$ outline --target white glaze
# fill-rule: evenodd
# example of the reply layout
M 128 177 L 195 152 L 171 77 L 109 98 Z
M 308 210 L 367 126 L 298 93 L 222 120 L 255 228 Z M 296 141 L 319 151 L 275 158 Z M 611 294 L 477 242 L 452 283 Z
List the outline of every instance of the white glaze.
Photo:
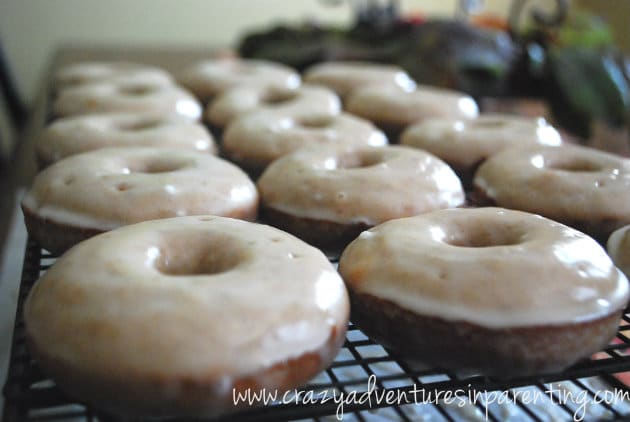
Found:
M 249 112 L 258 111 L 271 111 L 296 117 L 300 116 L 307 117 L 311 115 L 333 115 L 341 113 L 341 102 L 335 93 L 327 88 L 310 85 L 304 85 L 291 89 L 270 85 L 248 84 L 239 86 L 226 90 L 210 103 L 205 113 L 205 120 L 218 127 L 224 127 L 235 118 Z
M 223 136 L 223 150 L 226 155 L 239 162 L 251 161 L 265 166 L 278 158 L 305 146 L 321 145 L 354 146 L 382 146 L 387 144 L 387 140 L 384 134 L 371 123 L 351 115 L 343 113 L 338 115 L 304 115 L 300 113 L 296 115 L 288 115 L 283 113 L 259 111 L 237 119 L 229 126 Z
M 22 202 L 23 206 L 40 217 L 50 219 L 55 222 L 79 227 L 108 230 L 124 225 L 147 220 L 177 216 L 209 214 L 231 216 L 238 216 L 256 207 L 258 199 L 256 188 L 249 178 L 237 167 L 228 162 L 213 156 L 185 150 L 144 148 L 109 148 L 71 156 L 50 166 L 38 174 Z
M 182 149 L 186 149 L 215 154 L 217 149 L 213 139 L 203 125 L 175 116 L 155 116 L 144 114 L 117 114 L 111 113 L 69 117 L 56 120 L 42 131 L 36 141 L 36 151 L 40 159 L 46 163 L 51 163 L 68 156 L 96 149 L 110 147 L 166 147 Z
M 52 109 L 54 117 L 59 117 L 110 112 L 131 112 L 150 113 L 158 115 L 177 115 L 195 121 L 200 119 L 202 112 L 201 104 L 187 91 L 175 85 L 167 85 L 148 82 L 118 82 L 114 80 L 106 80 L 101 82 L 77 86 L 65 89 L 53 100 Z
M 349 310 L 347 294 L 339 276 L 321 252 L 294 237 L 271 227 L 214 216 L 197 216 L 151 221 L 125 227 L 87 240 L 66 253 L 48 270 L 31 291 L 25 305 L 26 331 L 38 350 L 93 380 L 115 380 L 126 387 L 145 382 L 161 383 L 162 395 L 153 400 L 173 400 L 181 387 L 183 396 L 200 385 L 203 393 L 211 392 L 225 401 L 224 407 L 229 410 L 233 383 L 243 377 L 251 376 L 306 353 L 321 354 L 322 364 L 327 366 L 337 352 L 331 337 L 345 334 Z M 257 377 L 257 383 L 272 389 L 285 381 L 272 375 L 268 378 Z M 208 407 L 212 410 L 214 396 L 208 396 Z M 209 384 L 213 390 L 202 389 Z
M 55 72 L 52 84 L 55 91 L 60 91 L 66 88 L 82 85 L 107 81 L 114 81 L 118 83 L 147 83 L 154 84 L 173 85 L 174 81 L 170 74 L 162 69 L 155 67 L 142 64 L 126 62 L 79 62 L 64 66 Z
M 404 70 L 398 66 L 375 63 L 371 62 L 351 61 L 340 61 L 336 62 L 327 62 L 314 65 L 305 70 L 304 77 L 304 82 L 322 85 L 326 86 L 336 92 L 340 97 L 344 98 L 357 88 L 372 85 L 388 85 L 398 87 L 407 90 L 411 90 L 415 88 L 416 84 Z
M 538 144 L 556 146 L 562 143 L 559 133 L 542 118 L 529 118 L 518 116 L 495 114 L 484 114 L 475 119 L 442 118 L 428 119 L 420 123 L 410 126 L 401 136 L 401 144 L 419 148 L 432 153 L 450 164 L 468 170 L 490 156 L 508 147 L 533 145 Z
M 454 321 L 465 321 L 491 328 L 498 328 L 575 323 L 603 317 L 624 308 L 628 301 L 628 280 L 613 264 L 599 244 L 584 234 L 548 219 L 527 213 L 496 208 L 442 210 L 414 217 L 390 221 L 363 233 L 345 250 L 340 260 L 339 270 L 347 284 L 352 290 L 392 301 L 403 308 L 421 315 L 437 317 Z
M 345 224 L 362 223 L 373 225 L 395 218 L 419 214 L 437 209 L 460 206 L 465 201 L 460 181 L 449 167 L 439 159 L 425 152 L 405 147 L 323 147 L 303 148 L 272 163 L 258 181 L 258 185 L 262 200 L 265 206 L 299 217 L 311 218 Z
M 460 92 L 426 86 L 418 86 L 415 90 L 403 89 L 397 86 L 383 85 L 374 85 L 356 89 L 349 97 L 345 105 L 346 111 L 372 121 L 378 124 L 390 124 L 404 126 L 431 118 L 446 117 L 468 119 L 478 117 L 478 108 L 473 98 Z
M 204 102 L 226 89 L 247 83 L 271 84 L 292 89 L 300 85 L 301 81 L 300 76 L 292 69 L 281 64 L 262 60 L 231 58 L 217 58 L 198 62 L 187 67 L 177 76 L 178 82 L 189 89 Z
M 628 277 L 630 277 L 630 225 L 626 225 L 612 233 L 607 242 L 607 250 L 609 255 L 620 270 Z
M 481 189 L 499 206 L 536 213 L 558 220 L 571 220 L 592 221 L 612 220 L 630 223 L 630 160 L 611 154 L 588 148 L 570 145 L 564 145 L 557 147 L 548 147 L 540 146 L 525 148 L 511 148 L 491 157 L 477 171 L 474 181 L 475 186 Z

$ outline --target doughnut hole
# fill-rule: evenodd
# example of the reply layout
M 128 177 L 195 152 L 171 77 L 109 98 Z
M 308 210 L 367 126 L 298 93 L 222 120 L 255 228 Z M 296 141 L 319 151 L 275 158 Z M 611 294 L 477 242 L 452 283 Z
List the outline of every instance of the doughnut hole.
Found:
M 164 239 L 158 253 L 154 249 L 147 252 L 148 256 L 154 256 L 154 267 L 162 274 L 172 276 L 216 275 L 232 270 L 242 262 L 244 258 L 243 251 L 238 242 L 229 236 L 204 232 L 193 235 L 189 233 L 168 233 L 168 239 Z
M 293 100 L 299 95 L 294 91 L 290 90 L 271 90 L 261 97 L 261 102 L 268 105 L 280 105 Z
M 506 121 L 500 118 L 478 118 L 467 123 L 470 125 L 479 128 L 496 129 L 505 127 L 507 123 Z
M 471 222 L 467 224 L 457 224 L 452 227 L 450 231 L 442 234 L 442 241 L 452 246 L 470 248 L 480 248 L 504 246 L 513 246 L 523 243 L 523 232 L 521 228 L 515 226 L 498 223 L 494 223 L 490 224 L 481 222 Z
M 150 94 L 156 91 L 156 87 L 148 85 L 143 85 L 137 84 L 139 85 L 128 85 L 120 87 L 120 92 L 125 95 L 132 96 L 142 96 Z
M 302 127 L 308 129 L 324 129 L 330 127 L 334 122 L 334 118 L 331 116 L 325 116 L 313 116 L 303 117 L 297 120 L 297 124 Z
M 552 170 L 564 171 L 569 172 L 599 172 L 603 170 L 602 165 L 585 158 L 581 157 L 573 160 L 565 160 L 554 162 L 548 163 L 546 167 Z
M 337 162 L 337 169 L 359 169 L 371 167 L 381 164 L 384 160 L 383 153 L 376 148 L 373 150 L 370 149 L 366 150 L 360 150 L 343 154 L 338 157 Z
M 153 174 L 173 172 L 189 167 L 193 164 L 188 160 L 178 159 L 174 159 L 170 157 L 156 157 L 148 160 L 138 161 L 130 164 L 127 168 L 130 173 L 138 173 Z
M 139 131 L 153 129 L 163 125 L 163 120 L 152 118 L 144 119 L 131 122 L 125 122 L 117 125 L 119 130 L 128 131 Z

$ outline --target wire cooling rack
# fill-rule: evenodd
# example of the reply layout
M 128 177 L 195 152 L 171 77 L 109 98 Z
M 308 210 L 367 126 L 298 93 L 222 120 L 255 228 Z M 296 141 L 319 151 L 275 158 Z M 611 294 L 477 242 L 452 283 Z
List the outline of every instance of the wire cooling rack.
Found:
M 613 343 L 591 359 L 582 362 L 561 373 L 504 380 L 475 375 L 456 374 L 442 369 L 421 367 L 409 363 L 370 340 L 354 325 L 350 324 L 344 345 L 333 364 L 308 384 L 262 407 L 257 407 L 220 418 L 215 421 L 278 421 L 283 420 L 322 421 L 335 420 L 343 416 L 343 421 L 459 421 L 478 420 L 501 421 L 509 419 L 516 421 L 573 420 L 618 420 L 630 418 L 630 390 L 616 377 L 630 371 L 630 324 L 630 312 L 628 308 Z M 26 248 L 9 369 L 4 391 L 5 399 L 3 421 L 118 421 L 115 417 L 102 414 L 66 396 L 41 371 L 26 349 L 22 313 L 23 303 L 34 282 L 55 262 L 55 258 L 30 239 Z

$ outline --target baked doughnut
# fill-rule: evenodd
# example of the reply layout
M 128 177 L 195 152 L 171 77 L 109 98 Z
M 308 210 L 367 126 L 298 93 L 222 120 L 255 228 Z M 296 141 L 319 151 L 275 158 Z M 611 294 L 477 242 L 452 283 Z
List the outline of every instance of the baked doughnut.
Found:
M 22 202 L 22 207 L 28 232 L 46 249 L 54 253 L 60 253 L 82 240 L 99 233 L 125 225 L 147 220 L 179 216 L 209 214 L 253 220 L 257 216 L 258 195 L 254 184 L 240 169 L 228 162 L 208 154 L 176 149 L 131 147 L 102 149 L 71 156 L 55 163 L 38 174 Z
M 338 268 L 350 292 L 352 320 L 374 339 L 406 356 L 451 369 L 471 369 L 502 377 L 559 371 L 606 346 L 616 333 L 619 321 L 628 301 L 628 280 L 613 264 L 601 246 L 584 234 L 548 219 L 533 214 L 496 208 L 442 210 L 388 222 L 361 234 L 342 254 Z
M 156 84 L 173 85 L 174 81 L 170 74 L 164 70 L 157 67 L 134 63 L 124 62 L 79 62 L 64 66 L 54 73 L 52 84 L 54 93 L 58 92 L 66 88 L 106 81 L 115 81 L 121 83 L 129 83 L 133 84 L 148 83 L 152 85 Z
M 252 113 L 237 119 L 229 126 L 223 137 L 222 151 L 224 155 L 254 176 L 260 175 L 271 162 L 302 147 L 316 145 L 363 146 L 382 146 L 387 144 L 387 140 L 384 134 L 369 122 L 345 113 L 337 115 L 326 114 L 322 115 L 298 113 L 294 115 L 260 111 Z
M 52 114 L 54 118 L 78 115 L 112 112 L 132 112 L 162 115 L 176 115 L 194 121 L 200 120 L 202 113 L 202 109 L 200 104 L 190 93 L 178 86 L 159 84 L 147 82 L 119 82 L 115 80 L 110 80 L 63 89 L 52 103 Z
M 301 81 L 299 74 L 292 69 L 281 64 L 263 60 L 243 59 L 229 57 L 200 61 L 184 69 L 177 77 L 178 82 L 190 90 L 206 105 L 214 96 L 229 88 L 250 83 L 279 86 L 289 89 L 293 89 L 300 85 Z
M 117 114 L 113 113 L 66 117 L 55 121 L 43 130 L 36 140 L 36 152 L 39 163 L 43 167 L 68 156 L 87 151 L 108 147 L 137 147 L 144 146 L 186 149 L 215 154 L 218 150 L 212 137 L 202 125 L 176 116 L 155 116 L 138 113 Z
M 340 61 L 336 62 L 327 62 L 314 65 L 305 70 L 303 80 L 308 83 L 323 85 L 333 90 L 344 100 L 350 93 L 357 88 L 374 85 L 388 85 L 408 90 L 414 89 L 416 84 L 404 70 L 397 66 L 369 62 L 353 61 Z
M 419 86 L 415 89 L 404 89 L 396 86 L 386 85 L 372 85 L 354 90 L 345 103 L 346 111 L 371 121 L 381 128 L 386 134 L 391 143 L 397 143 L 402 132 L 409 125 L 429 119 L 445 117 L 465 119 L 475 118 L 478 114 L 478 108 L 473 98 L 465 94 L 454 91 L 425 86 Z
M 261 212 L 266 221 L 303 239 L 312 244 L 333 252 L 338 251 L 365 229 L 391 219 L 420 214 L 437 209 L 461 206 L 464 202 L 464 195 L 460 181 L 449 167 L 439 159 L 423 151 L 405 147 L 347 147 L 321 146 L 310 148 L 304 148 L 277 160 L 269 166 L 258 181 L 261 198 Z
M 609 238 L 607 242 L 607 250 L 609 255 L 615 264 L 627 277 L 630 276 L 630 224 L 614 231 Z
M 235 118 L 249 112 L 258 111 L 274 111 L 284 115 L 308 117 L 312 115 L 333 115 L 341 113 L 341 104 L 337 95 L 332 91 L 323 87 L 303 85 L 292 89 L 270 85 L 242 85 L 226 90 L 210 103 L 205 112 L 205 120 L 216 134 L 221 134 L 224 128 Z
M 117 415 L 140 416 L 210 416 L 234 410 L 233 393 L 263 389 L 283 391 L 298 387 L 330 364 L 344 340 L 348 319 L 348 299 L 342 280 L 322 253 L 291 236 L 271 227 L 216 216 L 197 216 L 150 221 L 129 226 L 89 239 L 62 256 L 33 287 L 25 303 L 24 314 L 29 349 L 40 365 L 67 394 L 95 407 Z
M 594 149 L 566 144 L 558 147 L 547 147 L 511 148 L 493 156 L 480 166 L 474 178 L 474 186 L 477 199 L 483 204 L 495 204 L 502 207 L 521 210 L 539 214 L 575 228 L 590 235 L 603 244 L 614 230 L 630 223 L 630 160 Z
M 401 144 L 425 150 L 437 156 L 446 162 L 453 168 L 467 188 L 472 187 L 472 180 L 476 169 L 485 159 L 510 146 L 525 146 L 538 144 L 555 146 L 561 144 L 562 140 L 559 133 L 542 118 L 530 118 L 512 115 L 494 114 L 483 114 L 475 119 L 440 118 L 426 120 L 408 127 L 401 136 Z

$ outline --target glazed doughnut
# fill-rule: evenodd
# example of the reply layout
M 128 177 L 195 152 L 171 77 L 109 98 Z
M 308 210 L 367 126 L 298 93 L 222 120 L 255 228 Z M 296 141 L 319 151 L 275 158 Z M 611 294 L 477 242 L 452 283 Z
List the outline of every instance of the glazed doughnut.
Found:
M 167 85 L 144 82 L 118 82 L 114 80 L 110 80 L 63 89 L 52 103 L 52 113 L 55 118 L 68 116 L 112 112 L 131 112 L 161 115 L 176 115 L 194 121 L 200 120 L 202 112 L 201 105 L 189 92 L 175 85 Z
M 414 90 L 387 85 L 373 85 L 354 90 L 345 103 L 346 111 L 371 121 L 381 128 L 386 134 L 391 143 L 397 143 L 401 133 L 409 125 L 429 119 L 445 117 L 465 119 L 476 118 L 478 114 L 478 108 L 473 98 L 465 94 L 454 91 L 425 86 L 419 86 Z
M 207 103 L 216 95 L 229 88 L 250 83 L 271 85 L 293 89 L 299 86 L 301 82 L 299 74 L 292 69 L 281 64 L 262 60 L 231 58 L 222 58 L 202 61 L 185 68 L 177 77 L 178 82 L 194 93 L 202 102 Z
M 613 232 L 607 242 L 607 250 L 609 255 L 615 264 L 627 277 L 630 276 L 630 225 L 627 225 Z
M 304 82 L 315 84 L 323 85 L 335 91 L 341 98 L 345 98 L 354 90 L 361 87 L 375 85 L 388 85 L 398 87 L 407 90 L 411 90 L 415 88 L 416 84 L 404 70 L 398 66 L 367 62 L 353 61 L 341 61 L 337 62 L 327 62 L 314 65 L 307 69 L 304 74 Z
M 310 243 L 333 252 L 342 248 L 362 231 L 387 220 L 419 214 L 437 209 L 461 206 L 464 202 L 464 195 L 460 181 L 449 167 L 439 159 L 423 151 L 405 147 L 350 147 L 321 146 L 310 148 L 304 148 L 277 160 L 269 166 L 258 181 L 263 217 L 266 221 L 297 236 Z
M 341 113 L 341 104 L 337 95 L 332 91 L 323 87 L 303 85 L 299 87 L 291 89 L 269 85 L 250 85 L 238 86 L 225 91 L 221 94 L 207 107 L 204 120 L 219 133 L 235 118 L 249 112 L 258 111 L 274 111 L 281 114 L 297 117 L 308 117 L 312 115 L 333 115 Z
M 232 161 L 238 164 L 252 175 L 260 175 L 271 162 L 304 146 L 319 145 L 360 146 L 383 146 L 387 144 L 387 140 L 384 134 L 369 122 L 351 115 L 343 113 L 338 115 L 311 115 L 300 113 L 293 115 L 265 112 L 256 112 L 235 120 L 228 128 L 223 138 L 223 154 Z
M 489 158 L 478 170 L 474 179 L 474 185 L 477 196 L 481 203 L 494 204 L 503 207 L 536 213 L 566 224 L 586 233 L 603 243 L 614 230 L 630 223 L 630 160 L 611 154 L 585 147 L 567 145 L 557 147 L 547 147 L 511 148 Z
M 24 313 L 28 343 L 37 362 L 67 394 L 95 407 L 117 415 L 134 416 L 206 417 L 235 410 L 232 392 L 278 390 L 280 395 L 286 390 L 297 388 L 330 364 L 344 341 L 349 311 L 347 294 L 339 275 L 321 252 L 285 233 L 267 226 L 214 216 L 199 216 L 158 220 L 127 226 L 85 241 L 60 258 L 33 287 L 26 301 Z
M 84 152 L 107 147 L 150 147 L 165 147 L 194 150 L 200 152 L 216 154 L 217 150 L 215 143 L 212 137 L 202 125 L 176 116 L 155 116 L 143 114 L 121 114 L 107 113 L 63 118 L 55 121 L 43 130 L 36 140 L 36 152 L 39 163 L 43 167 L 68 156 Z
M 52 83 L 54 92 L 58 92 L 66 88 L 106 81 L 115 81 L 121 83 L 139 84 L 140 83 L 148 83 L 152 85 L 173 85 L 174 81 L 169 73 L 160 68 L 141 64 L 125 62 L 79 62 L 62 67 L 54 74 Z
M 254 184 L 240 169 L 228 162 L 208 154 L 176 149 L 131 147 L 102 149 L 71 156 L 55 163 L 38 174 L 22 202 L 22 207 L 28 232 L 45 248 L 54 253 L 61 253 L 76 243 L 93 235 L 125 225 L 147 220 L 178 216 L 211 214 L 253 220 L 257 216 L 258 195 Z
M 472 180 L 476 169 L 485 159 L 510 146 L 525 146 L 538 144 L 555 146 L 561 144 L 562 140 L 559 133 L 542 118 L 530 118 L 512 115 L 494 114 L 483 114 L 475 119 L 439 118 L 429 119 L 411 126 L 405 130 L 401 137 L 401 144 L 425 150 L 437 156 L 449 164 L 456 172 L 466 187 L 472 187 Z
M 589 237 L 566 226 L 533 214 L 496 208 L 442 210 L 388 222 L 361 234 L 342 254 L 338 268 L 350 293 L 353 320 L 371 338 L 411 358 L 447 368 L 480 370 L 485 374 L 503 376 L 529 375 L 560 370 L 604 348 L 617 332 L 619 320 L 628 301 L 628 280 L 613 264 L 601 247 Z

